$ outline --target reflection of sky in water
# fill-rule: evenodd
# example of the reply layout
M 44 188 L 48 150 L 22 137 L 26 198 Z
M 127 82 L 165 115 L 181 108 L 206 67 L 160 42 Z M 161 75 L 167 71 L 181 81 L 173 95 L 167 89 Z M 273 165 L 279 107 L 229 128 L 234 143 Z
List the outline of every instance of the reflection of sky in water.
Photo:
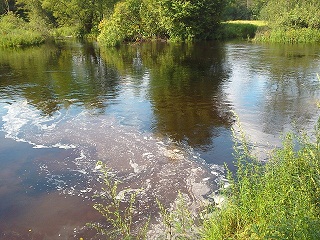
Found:
M 151 104 L 149 100 L 147 100 L 147 89 L 149 81 L 149 74 L 146 72 L 142 78 L 142 82 L 138 85 L 140 86 L 135 86 L 130 77 L 124 77 L 122 84 L 122 88 L 119 94 L 114 101 L 118 104 L 113 104 L 108 107 L 107 112 L 111 114 L 116 116 L 119 120 L 121 124 L 125 125 L 134 126 L 140 129 L 145 131 L 150 130 L 151 126 L 152 116 Z
M 224 88 L 236 114 L 240 117 L 241 124 L 245 131 L 253 142 L 257 144 L 260 152 L 280 143 L 279 137 L 285 132 L 292 130 L 296 131 L 304 129 L 312 130 L 314 122 L 316 121 L 318 109 L 315 102 L 319 99 L 318 83 L 316 76 L 319 65 L 313 62 L 319 62 L 319 59 L 309 61 L 316 56 L 311 52 L 309 58 L 304 59 L 286 58 L 286 51 L 299 52 L 305 52 L 307 48 L 278 49 L 272 46 L 263 46 L 260 48 L 253 48 L 249 45 L 242 45 L 238 48 L 232 44 L 227 47 L 227 61 L 232 69 L 232 75 Z

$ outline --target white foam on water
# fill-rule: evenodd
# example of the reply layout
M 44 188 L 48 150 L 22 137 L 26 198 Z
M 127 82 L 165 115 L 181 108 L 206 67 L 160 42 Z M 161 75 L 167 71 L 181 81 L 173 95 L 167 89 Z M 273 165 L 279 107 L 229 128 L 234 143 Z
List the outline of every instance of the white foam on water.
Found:
M 43 116 L 40 111 L 29 105 L 25 100 L 6 106 L 7 112 L 2 119 L 4 123 L 2 129 L 6 133 L 6 137 L 30 143 L 36 148 L 56 148 L 69 149 L 72 154 L 64 159 L 58 159 L 54 162 L 39 164 L 39 168 L 47 177 L 48 183 L 62 194 L 89 198 L 100 192 L 99 175 L 101 169 L 95 165 L 97 160 L 103 161 L 112 171 L 111 177 L 120 179 L 123 186 L 133 189 L 143 189 L 142 193 L 146 202 L 156 198 L 168 203 L 174 201 L 179 190 L 189 195 L 191 200 L 195 202 L 200 200 L 211 191 L 212 186 L 223 180 L 223 171 L 220 166 L 208 167 L 195 151 L 190 147 L 173 141 L 169 138 L 156 136 L 151 133 L 145 133 L 134 127 L 121 125 L 112 115 L 91 115 L 88 110 L 59 112 L 51 116 Z
M 56 127 L 63 119 L 62 114 L 58 111 L 52 116 L 42 116 L 41 111 L 33 107 L 25 100 L 21 101 L 18 101 L 4 107 L 8 112 L 2 116 L 2 120 L 4 123 L 2 127 L 2 131 L 6 132 L 5 137 L 13 139 L 20 142 L 25 142 L 30 144 L 34 146 L 34 148 L 46 148 L 55 147 L 67 149 L 76 147 L 75 146 L 61 143 L 47 144 L 41 142 L 41 138 L 43 135 L 53 131 Z M 40 139 L 37 141 L 36 139 Z

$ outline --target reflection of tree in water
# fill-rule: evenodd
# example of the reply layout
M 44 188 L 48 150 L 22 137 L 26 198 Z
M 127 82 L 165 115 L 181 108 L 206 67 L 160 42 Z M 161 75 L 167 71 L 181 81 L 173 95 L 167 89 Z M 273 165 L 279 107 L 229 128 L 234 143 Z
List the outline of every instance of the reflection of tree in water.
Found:
M 19 95 L 27 99 L 29 103 L 41 110 L 44 115 L 51 115 L 60 108 L 67 107 L 73 103 L 83 105 L 89 109 L 99 109 L 104 112 L 106 100 L 117 96 L 117 88 L 119 77 L 118 73 L 112 68 L 108 68 L 98 55 L 93 45 L 85 44 L 85 49 L 81 44 L 78 48 L 74 47 L 70 49 L 62 44 L 57 46 L 44 45 L 38 48 L 33 48 L 22 50 L 2 50 L 0 54 L 0 64 L 7 67 L 2 67 L 7 73 L 9 69 L 10 74 L 0 73 L 3 77 L 0 83 L 0 90 L 10 98 L 15 98 Z
M 319 68 L 319 56 L 315 55 L 316 50 L 311 46 L 303 46 L 295 45 L 291 46 L 274 46 L 268 50 L 268 55 L 259 61 L 269 66 L 269 72 L 266 73 L 268 79 L 265 92 L 267 100 L 264 107 L 264 132 L 274 134 L 284 131 L 284 124 L 291 124 L 293 120 L 297 128 L 301 129 L 309 124 L 306 124 L 313 119 L 317 110 L 316 103 L 310 99 L 317 99 L 318 93 L 318 82 L 316 74 Z
M 224 64 L 224 53 L 221 47 L 216 48 L 212 45 L 203 44 L 168 46 L 158 55 L 150 56 L 153 60 L 150 72 L 150 88 L 149 92 L 153 107 L 155 118 L 155 129 L 163 134 L 167 134 L 173 137 L 177 140 L 187 140 L 190 145 L 195 146 L 201 146 L 209 144 L 213 135 L 218 134 L 217 127 L 226 127 L 230 125 L 231 121 L 230 110 L 221 91 L 221 84 L 228 76 L 227 70 Z
M 158 132 L 164 135 L 168 135 L 179 141 L 187 140 L 189 144 L 196 146 L 201 146 L 209 144 L 212 136 L 219 133 L 214 131 L 218 126 L 224 127 L 229 126 L 231 121 L 229 108 L 223 100 L 223 94 L 220 88 L 222 83 L 227 77 L 227 70 L 224 64 L 224 54 L 223 50 L 220 46 L 209 44 L 183 44 L 147 43 L 137 46 L 121 46 L 120 48 L 102 49 L 102 55 L 108 65 L 115 66 L 122 76 L 130 76 L 130 80 L 139 92 L 139 87 L 143 82 L 143 78 L 148 77 L 148 97 L 151 102 L 154 114 L 154 129 Z

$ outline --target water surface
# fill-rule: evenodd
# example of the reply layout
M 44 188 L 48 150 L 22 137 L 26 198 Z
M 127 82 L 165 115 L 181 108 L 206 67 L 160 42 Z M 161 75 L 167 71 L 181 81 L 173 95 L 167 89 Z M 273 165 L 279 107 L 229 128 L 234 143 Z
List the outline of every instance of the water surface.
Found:
M 279 137 L 286 131 L 311 130 L 317 118 L 318 82 L 316 75 L 319 71 L 320 47 L 312 45 L 263 45 L 240 42 L 228 43 L 167 44 L 155 43 L 100 50 L 96 44 L 67 41 L 25 49 L 0 50 L 0 239 L 75 239 L 94 236 L 93 232 L 84 228 L 85 223 L 101 221 L 101 217 L 92 207 L 94 194 L 100 191 L 96 163 L 99 159 L 108 165 L 116 178 L 124 181 L 120 187 L 143 188 L 143 192 L 139 197 L 141 207 L 140 218 L 147 215 L 158 216 L 154 201 L 157 197 L 166 204 L 170 204 L 176 197 L 178 190 L 184 191 L 194 205 L 215 191 L 220 180 L 224 178 L 222 166 L 225 162 L 231 166 L 233 160 L 231 128 L 234 124 L 234 111 L 240 118 L 243 128 L 257 148 L 256 152 L 264 161 L 269 150 L 280 144 Z

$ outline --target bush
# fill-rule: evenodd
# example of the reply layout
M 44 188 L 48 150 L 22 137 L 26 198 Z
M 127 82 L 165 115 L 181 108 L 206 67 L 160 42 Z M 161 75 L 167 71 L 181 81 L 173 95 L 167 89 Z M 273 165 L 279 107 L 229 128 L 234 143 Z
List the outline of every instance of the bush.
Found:
M 319 43 L 320 41 L 320 29 L 302 28 L 300 29 L 290 29 L 286 30 L 280 29 L 271 29 L 264 31 L 258 32 L 255 38 L 255 41 L 265 42 L 278 43 Z
M 0 19 L 0 47 L 12 47 L 21 46 L 36 45 L 42 43 L 46 38 L 39 32 L 34 29 L 31 25 L 20 18 L 11 13 L 7 13 L 9 14 L 3 15 Z
M 294 138 L 292 134 L 287 135 L 283 143 L 283 147 L 274 151 L 271 155 L 270 160 L 264 165 L 256 160 L 256 159 L 251 153 L 243 133 L 241 133 L 240 144 L 235 145 L 237 171 L 233 176 L 229 172 L 229 178 L 231 186 L 226 193 L 228 200 L 222 209 L 216 209 L 213 216 L 204 224 L 203 239 L 320 239 L 320 203 L 320 129 L 317 127 L 316 136 L 316 141 L 312 142 L 308 137 L 304 136 Z M 299 146 L 298 151 L 296 145 L 297 141 Z
M 239 22 L 233 21 L 235 22 L 226 22 L 222 23 L 220 28 L 216 35 L 216 39 L 247 39 L 254 38 L 255 35 L 258 28 L 258 26 L 254 24 L 244 22 Z
M 141 0 L 127 0 L 116 4 L 114 12 L 109 19 L 105 19 L 101 22 L 99 27 L 101 32 L 99 36 L 98 35 L 98 40 L 101 45 L 111 46 L 115 46 L 126 40 L 129 41 L 134 41 L 142 36 L 141 32 L 140 21 L 141 23 L 140 12 Z
M 320 1 L 316 0 L 292 0 L 286 1 L 270 0 L 266 6 L 262 9 L 261 16 L 270 23 L 271 28 L 279 28 L 288 29 L 295 28 L 293 29 L 303 28 L 320 29 L 320 14 L 319 10 L 320 6 Z
M 196 39 L 205 39 L 212 38 L 214 31 L 218 26 L 225 1 L 221 0 L 212 1 L 210 0 L 188 1 L 174 0 L 162 0 L 158 1 L 144 0 L 126 0 L 116 4 L 114 11 L 110 18 L 103 20 L 100 25 L 100 34 L 97 40 L 103 45 L 117 45 L 124 41 L 129 41 L 142 40 L 154 38 L 167 38 L 171 41 L 190 41 Z

